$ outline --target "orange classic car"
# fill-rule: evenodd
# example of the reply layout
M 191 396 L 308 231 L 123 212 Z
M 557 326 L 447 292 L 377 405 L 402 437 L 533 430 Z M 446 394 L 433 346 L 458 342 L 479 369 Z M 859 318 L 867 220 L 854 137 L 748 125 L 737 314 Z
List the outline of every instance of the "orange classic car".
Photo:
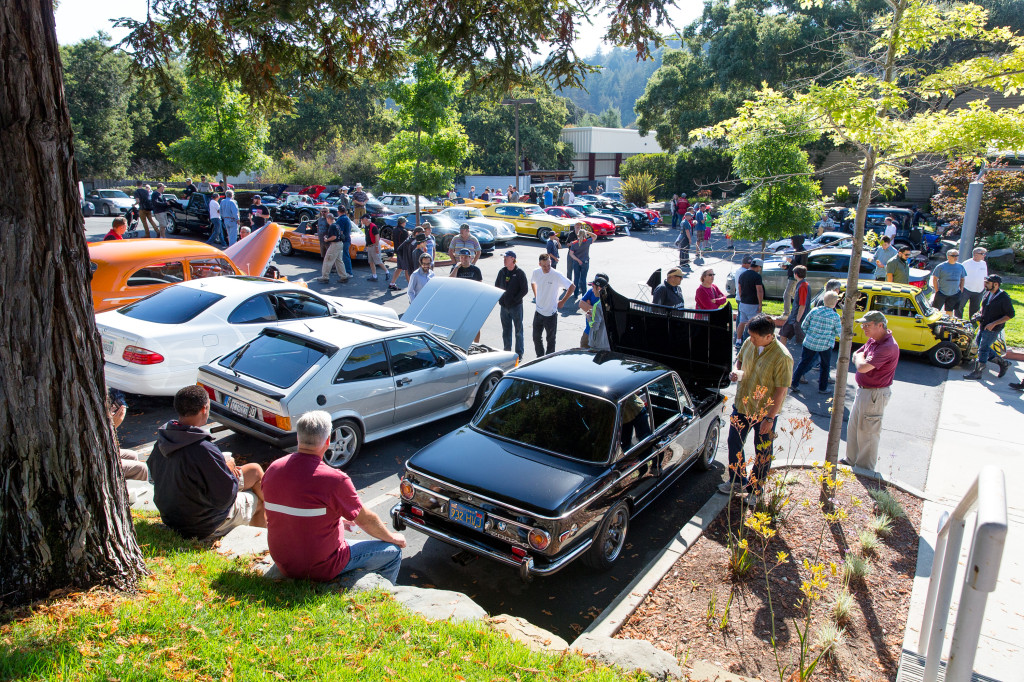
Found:
M 261 276 L 265 271 L 281 234 L 281 228 L 274 222 L 224 250 L 202 242 L 178 239 L 136 239 L 95 242 L 89 244 L 92 295 L 95 313 L 117 308 L 144 297 L 170 285 L 184 281 L 229 274 Z
M 284 229 L 280 241 L 279 249 L 282 255 L 290 256 L 298 252 L 310 253 L 320 257 L 319 239 L 317 235 L 315 221 L 303 221 L 298 227 Z M 349 254 L 352 261 L 368 259 L 365 250 L 365 232 L 361 229 L 354 226 L 351 232 L 351 242 Z M 391 241 L 381 238 L 381 253 L 385 256 L 392 255 L 394 248 Z

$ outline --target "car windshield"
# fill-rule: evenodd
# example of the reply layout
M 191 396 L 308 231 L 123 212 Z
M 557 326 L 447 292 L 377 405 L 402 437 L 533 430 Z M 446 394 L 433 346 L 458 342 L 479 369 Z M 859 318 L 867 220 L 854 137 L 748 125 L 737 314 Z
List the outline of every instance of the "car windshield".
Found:
M 924 316 L 929 316 L 936 312 L 936 310 L 929 303 L 924 295 L 924 292 L 920 292 L 915 295 L 915 299 L 919 308 Z
M 129 195 L 122 191 L 118 190 L 100 190 L 99 195 L 104 198 L 131 198 Z
M 531 205 L 532 206 L 527 206 L 523 208 L 523 212 L 525 215 L 544 214 L 544 212 L 539 206 Z
M 221 366 L 280 388 L 290 387 L 314 365 L 324 357 L 322 350 L 311 343 L 299 338 L 283 334 L 271 334 L 263 333 L 251 342 L 224 356 L 218 363 Z
M 429 217 L 426 221 L 430 223 L 435 227 L 444 227 L 457 229 L 459 226 L 450 216 L 437 214 Z
M 595 208 L 589 205 L 583 204 L 574 207 L 574 210 L 576 210 L 583 214 L 589 215 L 596 212 Z
M 514 378 L 505 378 L 494 390 L 485 408 L 478 413 L 474 426 L 484 432 L 563 456 L 590 462 L 604 462 L 608 460 L 617 411 L 613 404 L 603 399 L 564 389 Z
M 564 207 L 565 214 L 570 217 L 582 217 L 583 214 L 573 208 L 569 207 Z
M 463 212 L 466 218 L 480 218 L 484 217 L 482 213 L 479 209 L 472 208 L 468 209 L 464 209 Z
M 181 286 L 170 286 L 140 300 L 118 309 L 117 312 L 130 318 L 158 324 L 181 324 L 191 320 L 225 296 L 200 289 Z

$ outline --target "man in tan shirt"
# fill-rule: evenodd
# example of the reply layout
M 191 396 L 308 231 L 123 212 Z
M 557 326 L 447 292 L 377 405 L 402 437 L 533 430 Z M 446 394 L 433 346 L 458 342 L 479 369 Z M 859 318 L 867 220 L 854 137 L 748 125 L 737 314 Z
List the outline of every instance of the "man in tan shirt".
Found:
M 774 434 L 777 420 L 793 375 L 793 359 L 787 349 L 775 336 L 775 323 L 769 315 L 756 314 L 747 325 L 749 335 L 738 352 L 735 368 L 729 379 L 738 383 L 728 438 L 729 466 L 729 480 L 719 486 L 719 491 L 726 494 L 748 493 L 747 504 L 753 508 L 759 503 L 764 484 L 768 476 L 774 452 Z M 743 455 L 746 438 L 754 430 L 755 457 L 751 475 L 747 475 L 746 461 Z

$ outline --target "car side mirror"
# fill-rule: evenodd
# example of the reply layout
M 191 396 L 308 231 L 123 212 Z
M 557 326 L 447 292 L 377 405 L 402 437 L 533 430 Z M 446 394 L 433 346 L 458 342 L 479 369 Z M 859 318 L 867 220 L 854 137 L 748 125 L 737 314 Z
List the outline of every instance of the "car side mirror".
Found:
M 441 356 L 437 358 L 437 365 L 439 368 L 443 368 L 446 364 L 447 363 L 447 359 L 445 357 Z
M 922 315 L 918 313 L 919 314 L 915 314 L 914 319 L 917 321 L 921 321 L 924 319 Z

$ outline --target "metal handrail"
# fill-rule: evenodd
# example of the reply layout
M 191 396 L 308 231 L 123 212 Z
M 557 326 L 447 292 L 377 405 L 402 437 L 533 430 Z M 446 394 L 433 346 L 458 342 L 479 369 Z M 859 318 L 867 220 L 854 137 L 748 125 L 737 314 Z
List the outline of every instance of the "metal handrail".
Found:
M 995 590 L 1008 527 L 1004 471 L 994 466 L 985 466 L 952 513 L 944 512 L 940 520 L 919 645 L 926 662 L 923 678 L 924 682 L 934 682 L 937 678 L 967 517 L 976 509 L 977 516 L 945 673 L 946 682 L 970 682 L 988 595 Z

